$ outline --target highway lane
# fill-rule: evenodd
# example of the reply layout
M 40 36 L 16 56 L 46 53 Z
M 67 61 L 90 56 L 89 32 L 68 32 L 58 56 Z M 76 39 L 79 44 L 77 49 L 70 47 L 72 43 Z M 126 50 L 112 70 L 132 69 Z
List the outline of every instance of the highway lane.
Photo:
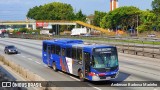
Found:
M 74 77 L 69 76 L 71 75 L 64 74 L 61 72 L 56 73 L 49 68 L 47 68 L 46 64 L 45 66 L 41 60 L 41 48 L 42 41 L 38 40 L 19 39 L 4 38 L 2 39 L 1 37 L 0 42 L 0 47 L 1 53 L 3 53 L 4 45 L 11 44 L 12 44 L 18 47 L 18 48 L 21 52 L 20 54 L 16 55 L 4 55 L 8 58 L 28 69 L 41 76 L 47 80 L 51 80 L 56 81 L 56 80 L 61 81 L 65 80 L 66 81 L 75 81 L 78 79 Z M 159 75 L 160 68 L 160 64 L 159 66 L 160 61 L 157 59 L 149 58 L 138 56 L 123 54 L 119 54 L 120 68 L 120 74 L 117 80 L 124 81 L 160 81 L 160 73 Z M 123 88 L 111 87 L 95 87 L 97 86 L 93 83 L 87 82 L 87 84 L 92 86 L 92 88 L 83 88 L 83 89 L 87 90 L 92 89 L 100 89 L 98 90 L 105 89 L 113 89 L 118 90 L 120 89 L 125 90 L 123 89 L 130 90 L 135 90 L 139 88 L 124 87 Z M 154 90 L 154 88 L 150 87 L 152 88 L 147 88 L 149 90 Z M 144 89 L 146 90 L 146 88 L 140 88 L 140 89 Z M 103 86 L 105 86 L 105 84 L 100 85 Z M 69 88 L 70 90 L 74 88 Z M 81 89 L 82 88 L 77 88 L 77 89 Z M 55 77 L 56 75 L 56 79 Z

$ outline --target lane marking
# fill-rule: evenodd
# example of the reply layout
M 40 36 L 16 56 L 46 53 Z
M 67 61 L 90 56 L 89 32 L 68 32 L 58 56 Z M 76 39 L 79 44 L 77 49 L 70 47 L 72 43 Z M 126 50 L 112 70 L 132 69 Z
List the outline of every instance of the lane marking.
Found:
M 42 65 L 45 67 L 50 68 L 48 65 L 44 64 Z
M 158 67 L 160 67 L 159 65 L 153 64 L 152 64 L 149 62 L 144 61 L 144 62 L 135 61 L 127 59 L 123 59 L 123 60 L 128 61 L 132 63 L 133 62 L 134 63 L 147 65 L 152 65 Z M 152 60 L 152 62 L 153 62 L 153 61 Z
M 46 65 L 44 65 L 44 67 L 49 67 Z
M 24 58 L 27 56 L 22 56 Z
M 159 90 L 156 88 L 154 88 L 154 90 Z
M 90 86 L 98 90 L 103 90 L 90 84 L 87 84 Z
M 38 64 L 42 64 L 40 62 L 36 61 L 34 61 Z
M 64 74 L 63 72 L 59 71 L 58 70 L 59 73 Z
M 27 58 L 31 61 L 33 59 L 29 58 Z
M 80 80 L 74 77 L 71 76 L 69 77 L 77 81 L 81 81 Z

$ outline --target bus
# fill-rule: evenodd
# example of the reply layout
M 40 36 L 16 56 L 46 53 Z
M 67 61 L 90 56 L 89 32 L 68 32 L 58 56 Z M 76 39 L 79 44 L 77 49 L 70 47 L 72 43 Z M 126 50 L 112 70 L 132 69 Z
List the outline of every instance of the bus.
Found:
M 117 78 L 119 71 L 119 66 L 118 59 L 117 48 L 114 46 L 107 45 L 91 44 L 85 44 L 82 40 L 66 39 L 56 39 L 52 40 L 44 40 L 43 42 L 42 55 L 42 59 L 45 64 L 52 68 L 53 68 L 54 71 L 60 70 L 64 72 L 78 76 L 81 81 L 87 80 L 92 81 L 100 81 L 109 80 Z

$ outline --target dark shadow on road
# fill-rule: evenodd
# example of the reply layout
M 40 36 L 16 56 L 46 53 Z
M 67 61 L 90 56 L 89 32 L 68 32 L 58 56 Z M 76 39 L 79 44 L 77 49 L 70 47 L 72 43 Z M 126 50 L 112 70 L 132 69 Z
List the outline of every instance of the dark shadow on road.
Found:
M 91 84 L 97 87 L 108 87 L 106 86 L 110 87 L 111 85 L 111 83 L 121 83 L 121 82 L 126 80 L 126 79 L 131 75 L 123 72 L 119 72 L 119 74 L 117 78 L 112 80 L 102 81 L 93 81 L 85 80 L 85 82 L 77 81 L 68 81 L 64 82 L 64 83 L 68 82 L 74 86 L 72 87 L 77 87 L 76 83 L 79 83 L 78 87 L 82 86 L 83 87 L 89 87 L 86 85 Z M 73 75 L 62 71 L 59 71 L 69 76 L 75 77 L 75 78 L 79 79 L 78 76 Z M 70 88 L 70 85 L 69 86 Z
M 17 81 L 16 77 L 14 76 L 4 68 L 1 66 L 0 67 L 0 90 L 27 90 L 27 88 L 14 87 L 4 87 L 2 84 L 2 82 L 6 82 Z M 8 84 L 6 85 L 8 86 Z M 5 84 L 4 83 L 4 85 L 5 85 Z M 3 87 L 2 88 L 2 86 L 3 86 Z
M 0 67 L 0 76 L 1 74 L 0 82 L 1 80 L 4 81 L 16 81 L 16 78 L 5 69 L 1 66 Z
M 121 83 L 121 82 L 126 80 L 126 79 L 131 75 L 123 72 L 119 72 L 119 74 L 117 78 L 112 80 L 104 81 L 87 81 L 90 83 L 98 87 L 104 87 L 109 86 L 113 83 Z

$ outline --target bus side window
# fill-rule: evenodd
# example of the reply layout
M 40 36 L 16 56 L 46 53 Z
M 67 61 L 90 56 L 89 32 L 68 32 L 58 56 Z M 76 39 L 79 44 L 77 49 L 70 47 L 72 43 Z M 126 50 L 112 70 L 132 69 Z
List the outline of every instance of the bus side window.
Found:
M 51 53 L 54 54 L 55 54 L 55 45 L 51 45 Z
M 47 44 L 43 43 L 43 51 L 46 52 L 47 50 Z
M 71 58 L 71 48 L 66 48 L 66 56 L 70 58 Z
M 54 46 L 56 47 L 56 52 L 54 52 L 58 55 L 60 55 L 60 46 L 58 45 Z
M 78 60 L 82 60 L 82 49 L 77 49 L 77 58 Z
M 65 56 L 65 48 L 62 48 L 62 50 L 61 55 L 64 56 Z
M 76 48 L 72 48 L 72 58 L 75 59 L 76 59 Z

